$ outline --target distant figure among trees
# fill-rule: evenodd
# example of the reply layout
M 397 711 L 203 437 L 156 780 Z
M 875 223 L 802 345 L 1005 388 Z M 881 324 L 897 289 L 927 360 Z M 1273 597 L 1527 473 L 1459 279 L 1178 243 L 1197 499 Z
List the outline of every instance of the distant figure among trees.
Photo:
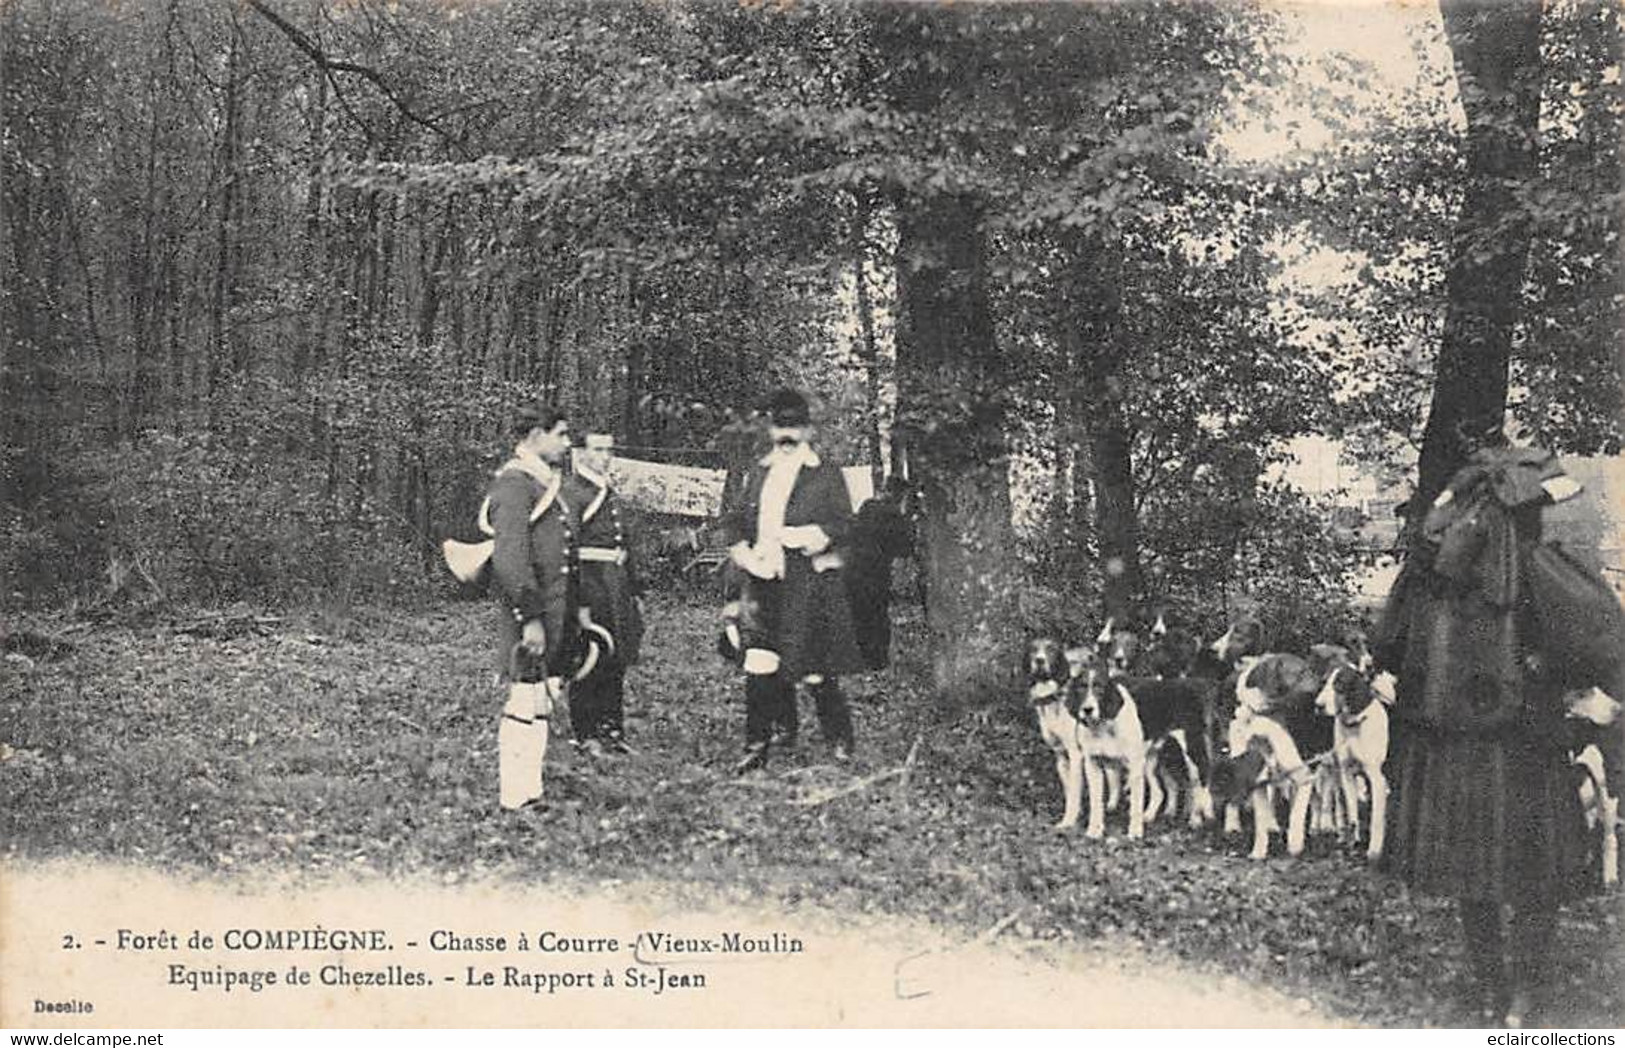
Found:
M 892 561 L 913 555 L 912 527 L 902 511 L 906 487 L 899 477 L 888 478 L 880 494 L 867 500 L 857 511 L 849 547 L 847 578 L 857 642 L 867 668 L 877 670 L 888 666 L 891 635 L 890 606 L 892 594 Z

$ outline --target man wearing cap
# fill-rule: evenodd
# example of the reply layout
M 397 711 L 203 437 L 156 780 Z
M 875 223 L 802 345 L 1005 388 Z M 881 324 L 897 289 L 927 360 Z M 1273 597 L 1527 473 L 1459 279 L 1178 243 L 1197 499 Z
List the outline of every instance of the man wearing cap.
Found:
M 571 706 L 572 727 L 576 739 L 592 753 L 627 753 L 623 712 L 624 674 L 638 656 L 643 628 L 637 577 L 632 563 L 628 521 L 607 479 L 614 439 L 608 434 L 590 433 L 573 455 L 573 471 L 565 480 L 564 495 L 578 518 L 582 627 L 603 639 L 603 655 L 574 689 Z
M 562 492 L 564 481 L 562 465 L 569 442 L 568 422 L 561 411 L 540 405 L 517 412 L 513 429 L 518 441 L 512 457 L 497 470 L 481 513 L 483 529 L 492 534 L 491 564 L 500 607 L 498 647 L 501 670 L 511 685 L 499 729 L 499 768 L 501 804 L 512 810 L 542 797 L 542 779 L 552 702 L 579 660 L 581 649 L 577 612 L 576 526 Z
M 766 767 L 774 727 L 795 724 L 795 686 L 806 682 L 815 696 L 821 729 L 838 761 L 849 759 L 855 742 L 850 710 L 835 678 L 864 668 L 855 637 L 843 572 L 843 548 L 853 521 L 848 491 L 839 469 L 822 461 L 809 442 L 813 434 L 807 400 L 794 390 L 780 390 L 767 401 L 771 450 L 750 470 L 742 498 L 724 521 L 732 561 L 743 573 L 744 597 L 756 612 L 749 635 L 743 638 L 746 685 L 746 753 L 736 769 L 741 773 Z

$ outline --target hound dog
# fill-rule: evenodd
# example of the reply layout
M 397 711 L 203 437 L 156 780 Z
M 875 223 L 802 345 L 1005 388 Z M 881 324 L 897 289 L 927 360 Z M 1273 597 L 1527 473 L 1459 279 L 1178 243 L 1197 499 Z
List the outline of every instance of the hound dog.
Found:
M 1303 753 L 1317 754 L 1330 749 L 1330 731 L 1325 731 L 1313 707 L 1322 683 L 1309 661 L 1292 654 L 1276 653 L 1243 659 L 1233 690 L 1221 688 L 1216 700 L 1217 721 L 1225 725 L 1223 739 L 1214 748 L 1229 758 L 1214 767 L 1213 792 L 1226 795 L 1225 833 L 1240 832 L 1239 801 L 1250 797 L 1254 819 L 1254 838 L 1250 856 L 1258 860 L 1268 856 L 1270 834 L 1279 830 L 1272 793 L 1277 786 L 1290 795 L 1287 835 L 1287 852 L 1295 857 L 1303 852 L 1314 775 Z
M 1579 783 L 1580 800 L 1587 827 L 1598 835 L 1602 881 L 1605 886 L 1618 884 L 1618 857 L 1619 799 L 1610 792 L 1606 750 L 1611 750 L 1612 760 L 1620 761 L 1618 723 L 1622 705 L 1600 689 L 1592 688 L 1565 696 L 1570 750 L 1573 762 L 1583 773 Z
M 1042 739 L 1054 754 L 1056 771 L 1062 788 L 1064 808 L 1061 819 L 1054 827 L 1055 832 L 1064 832 L 1074 827 L 1080 815 L 1084 760 L 1078 722 L 1068 706 L 1072 673 L 1067 655 L 1060 642 L 1051 638 L 1042 637 L 1031 640 L 1026 647 L 1025 666 L 1028 700 L 1036 714 Z M 1092 807 L 1096 797 L 1091 794 Z
M 1234 714 L 1236 689 L 1242 661 L 1260 655 L 1263 650 L 1263 625 L 1251 616 L 1241 615 L 1232 620 L 1225 633 L 1206 645 L 1197 635 L 1167 626 L 1165 614 L 1159 611 L 1145 655 L 1145 664 L 1152 675 L 1160 680 L 1189 682 L 1192 693 L 1184 701 L 1197 701 L 1202 724 L 1194 734 L 1186 731 L 1186 753 L 1198 769 L 1202 782 L 1201 792 L 1192 791 L 1192 824 L 1213 818 L 1213 772 L 1220 758 L 1229 754 L 1228 729 Z M 1226 817 L 1234 832 L 1239 832 L 1239 808 L 1227 806 Z
M 1264 653 L 1262 623 L 1244 614 L 1233 619 L 1225 633 L 1206 646 L 1198 642 L 1181 675 L 1216 682 L 1220 685 L 1213 690 L 1205 710 L 1205 725 L 1210 756 L 1214 761 L 1228 753 L 1227 732 L 1234 710 L 1237 683 L 1244 661 L 1256 659 Z M 1154 642 L 1154 657 L 1167 664 L 1177 662 L 1172 654 L 1162 654 L 1165 646 Z
M 1104 793 L 1106 766 L 1121 765 L 1129 789 L 1128 836 L 1132 839 L 1143 839 L 1146 803 L 1146 737 L 1135 698 L 1094 660 L 1089 660 L 1069 683 L 1068 707 L 1075 720 L 1084 773 L 1088 786 L 1090 811 L 1085 835 L 1096 840 L 1104 835 L 1105 798 Z
M 1116 617 L 1108 617 L 1104 625 L 1094 639 L 1092 648 L 1082 645 L 1067 649 L 1068 658 L 1072 663 L 1074 679 L 1080 675 L 1086 666 L 1094 664 L 1107 666 L 1110 676 L 1126 671 L 1137 659 L 1138 639 L 1131 629 L 1119 628 Z M 1121 769 L 1109 765 L 1105 771 L 1105 806 L 1108 811 L 1116 811 L 1121 802 Z
M 1193 829 L 1212 819 L 1214 814 L 1209 782 L 1212 758 L 1206 725 L 1217 681 L 1203 676 L 1191 676 L 1202 645 L 1194 634 L 1168 627 L 1165 611 L 1159 610 L 1150 632 L 1150 641 L 1141 660 L 1145 677 L 1124 682 L 1138 702 L 1148 738 L 1154 740 L 1148 755 L 1149 821 L 1155 820 L 1165 794 L 1172 812 L 1177 805 L 1181 777 L 1174 772 L 1180 768 L 1189 798 L 1188 823 Z
M 1197 652 L 1197 660 L 1192 673 L 1218 675 L 1221 679 L 1237 669 L 1242 659 L 1259 657 L 1265 653 L 1264 628 L 1259 620 L 1249 615 L 1241 615 L 1231 621 L 1225 633 Z
M 1200 640 L 1196 635 L 1177 628 L 1169 628 L 1165 613 L 1159 612 L 1150 631 L 1150 642 L 1146 650 L 1144 660 L 1145 668 L 1149 675 L 1160 678 L 1182 678 L 1190 676 L 1197 663 L 1202 647 Z
M 1393 701 L 1393 678 L 1381 673 L 1376 680 L 1368 680 L 1365 670 L 1371 666 L 1369 654 L 1337 646 L 1323 645 L 1313 649 L 1328 667 L 1315 703 L 1317 711 L 1333 721 L 1333 741 L 1330 763 L 1346 820 L 1339 820 L 1338 829 L 1357 841 L 1360 827 L 1358 779 L 1364 777 L 1371 798 L 1367 858 L 1375 863 L 1383 853 L 1388 788 L 1383 771 L 1389 748 L 1389 718 L 1386 706 Z
M 1213 805 L 1208 787 L 1211 764 L 1205 727 L 1206 709 L 1217 684 L 1197 679 L 1141 677 L 1114 677 L 1113 681 L 1135 700 L 1147 748 L 1145 771 L 1149 796 L 1146 821 L 1154 821 L 1165 807 L 1172 814 L 1177 808 L 1181 791 L 1188 797 L 1188 824 L 1195 829 L 1213 818 Z
M 1097 648 L 1110 674 L 1116 676 L 1128 676 L 1136 670 L 1139 659 L 1139 637 L 1133 629 L 1125 625 L 1119 625 L 1115 617 L 1109 617 L 1096 640 Z
M 1118 625 L 1116 618 L 1110 618 L 1096 639 L 1098 661 L 1106 667 L 1107 676 L 1129 692 L 1137 705 L 1147 747 L 1145 767 L 1148 802 L 1145 821 L 1154 821 L 1163 810 L 1175 811 L 1181 791 L 1188 795 L 1189 823 L 1193 828 L 1212 818 L 1212 805 L 1207 786 L 1209 764 L 1204 712 L 1211 686 L 1204 682 L 1142 674 L 1140 638 L 1135 631 Z M 1153 646 L 1169 632 L 1161 611 L 1152 630 Z M 1114 781 L 1108 776 L 1107 808 L 1116 808 L 1117 792 Z

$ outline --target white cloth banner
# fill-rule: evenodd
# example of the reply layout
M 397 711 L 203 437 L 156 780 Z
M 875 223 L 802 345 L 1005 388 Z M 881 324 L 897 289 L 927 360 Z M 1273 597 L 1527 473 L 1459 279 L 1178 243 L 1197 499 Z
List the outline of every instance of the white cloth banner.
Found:
M 610 478 L 615 491 L 639 509 L 684 516 L 713 517 L 719 513 L 726 474 L 724 470 L 666 464 L 614 457 L 610 466 Z
M 610 466 L 610 478 L 615 491 L 635 506 L 646 511 L 693 517 L 714 517 L 719 514 L 726 475 L 725 470 L 656 463 L 634 459 L 614 457 Z M 843 466 L 841 470 L 854 512 L 874 494 L 873 473 L 871 466 Z

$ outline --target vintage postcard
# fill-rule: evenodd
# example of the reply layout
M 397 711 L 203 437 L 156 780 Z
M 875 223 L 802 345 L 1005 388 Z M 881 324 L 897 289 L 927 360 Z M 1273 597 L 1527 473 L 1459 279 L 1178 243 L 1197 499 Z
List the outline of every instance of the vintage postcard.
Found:
M 1621 17 L 1602 0 L 928 3 L 857 0 L 240 0 L 11 0 L 0 13 L 0 1027 L 34 1030 L 387 1027 L 1600 1028 L 1625 1024 L 1617 801 L 1625 776 L 1625 470 L 1622 465 Z

